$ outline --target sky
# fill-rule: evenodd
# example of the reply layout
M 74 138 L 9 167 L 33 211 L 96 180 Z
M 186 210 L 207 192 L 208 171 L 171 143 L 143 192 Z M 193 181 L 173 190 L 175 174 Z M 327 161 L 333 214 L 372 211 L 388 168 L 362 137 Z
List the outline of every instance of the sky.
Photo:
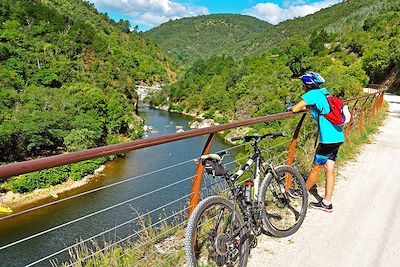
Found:
M 112 18 L 117 21 L 120 19 L 129 20 L 132 28 L 137 25 L 140 31 L 145 31 L 157 26 L 172 19 L 176 19 L 193 16 L 224 13 L 231 13 L 236 14 L 249 15 L 273 24 L 277 24 L 282 21 L 311 14 L 321 9 L 340 2 L 342 0 L 229 0 L 131 0 L 88 0 L 93 3 L 100 12 L 107 13 Z

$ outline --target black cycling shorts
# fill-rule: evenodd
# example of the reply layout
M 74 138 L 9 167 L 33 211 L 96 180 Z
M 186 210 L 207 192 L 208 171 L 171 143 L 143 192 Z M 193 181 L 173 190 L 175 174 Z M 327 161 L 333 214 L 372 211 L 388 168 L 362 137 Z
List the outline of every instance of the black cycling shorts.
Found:
M 328 143 L 330 144 L 319 143 L 314 156 L 314 163 L 317 165 L 323 165 L 328 161 L 326 160 L 331 160 L 336 161 L 339 149 L 339 148 L 342 144 L 342 142 L 338 143 Z

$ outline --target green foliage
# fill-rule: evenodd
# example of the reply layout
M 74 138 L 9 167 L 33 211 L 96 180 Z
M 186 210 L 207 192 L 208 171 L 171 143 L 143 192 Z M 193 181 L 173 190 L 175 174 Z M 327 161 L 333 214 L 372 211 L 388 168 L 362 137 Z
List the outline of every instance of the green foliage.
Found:
M 107 157 L 103 157 L 92 160 L 82 161 L 71 165 L 70 170 L 71 168 L 70 177 L 75 181 L 80 179 L 88 175 L 93 173 L 99 166 L 103 164 L 108 160 Z
M 329 88 L 330 92 L 335 95 L 344 99 L 360 95 L 362 92 L 361 88 L 368 81 L 368 77 L 362 69 L 360 64 L 355 64 L 348 67 L 344 66 L 341 62 L 337 61 L 330 66 L 323 70 L 321 73 L 326 80 L 326 87 Z
M 107 122 L 108 133 L 117 133 L 126 132 L 128 129 L 128 125 L 130 121 L 129 118 L 134 116 L 134 108 L 129 102 L 127 98 L 123 94 L 118 92 L 115 92 L 109 96 L 107 108 Z
M 390 56 L 389 49 L 387 41 L 377 41 L 367 48 L 367 49 L 363 56 L 363 61 L 364 67 L 370 77 L 374 80 L 378 80 L 382 78 L 387 72 L 390 66 Z
M 328 33 L 323 29 L 319 32 L 315 31 L 311 34 L 310 39 L 310 44 L 309 46 L 313 53 L 317 55 L 323 51 L 324 51 L 325 47 L 325 43 L 328 43 L 329 39 Z
M 76 181 L 86 176 L 91 174 L 103 164 L 110 159 L 108 157 L 103 157 L 95 159 L 81 162 L 63 166 L 30 173 L 11 178 L 6 182 L 1 187 L 16 193 L 24 193 L 31 192 L 36 189 L 45 188 L 50 186 L 59 184 L 66 181 L 69 177 Z
M 144 134 L 145 133 L 143 128 L 139 128 L 141 129 L 138 129 L 132 132 L 130 138 L 131 140 L 135 140 L 143 136 Z
M 198 51 L 208 50 L 207 55 L 203 52 L 183 74 L 179 76 L 177 82 L 162 92 L 162 99 L 152 95 L 152 103 L 165 104 L 169 96 L 169 108 L 180 111 L 203 113 L 206 118 L 216 118 L 216 114 L 221 114 L 229 120 L 265 115 L 283 111 L 283 104 L 287 96 L 291 96 L 294 103 L 302 92 L 299 83 L 293 82 L 306 71 L 318 71 L 327 79 L 326 87 L 334 94 L 344 98 L 360 95 L 362 87 L 369 82 L 378 83 L 390 76 L 392 81 L 398 79 L 400 44 L 400 16 L 394 1 L 390 0 L 378 1 L 368 0 L 364 1 L 348 0 L 305 17 L 283 22 L 275 26 L 270 26 L 255 35 L 248 35 L 247 39 L 226 46 L 222 41 L 212 49 L 207 45 L 196 42 L 189 33 L 184 38 L 174 34 L 174 43 L 179 43 L 180 47 L 172 47 L 167 45 L 170 40 L 166 33 L 171 34 L 171 30 L 179 26 L 188 31 L 192 25 L 199 25 L 204 16 L 169 22 L 153 30 L 148 34 L 163 36 L 163 40 L 154 39 L 169 51 L 173 49 L 184 54 L 196 44 Z M 216 56 L 215 49 L 223 49 L 225 55 Z M 216 34 L 216 31 L 210 30 L 209 34 Z M 225 20 L 230 15 L 224 15 Z
M 302 43 L 296 42 L 291 44 L 282 51 L 282 53 L 288 55 L 288 65 L 291 70 L 295 76 L 299 76 L 309 69 L 309 62 L 307 59 L 312 56 L 313 52 L 316 49 L 320 49 L 315 47 L 310 49 L 310 48 L 306 43 Z
M 310 15 L 282 22 L 275 26 L 244 16 L 225 14 L 195 17 L 169 21 L 145 33 L 145 35 L 152 39 L 162 48 L 186 63 L 190 63 L 199 58 L 209 58 L 214 55 L 232 56 L 236 59 L 240 59 L 244 56 L 260 54 L 275 47 L 281 47 L 294 41 L 307 41 L 310 45 L 310 50 L 317 55 L 324 50 L 324 43 L 330 43 L 334 36 L 341 37 L 362 29 L 366 20 L 370 17 L 374 17 L 387 10 L 395 10 L 398 5 L 398 0 L 384 0 L 380 1 L 372 0 L 347 0 Z
M 75 151 L 106 144 L 108 133 L 128 137 L 139 132 L 142 127 L 142 122 L 134 112 L 137 96 L 135 90 L 135 84 L 168 83 L 173 75 L 170 61 L 159 48 L 140 35 L 129 30 L 130 26 L 128 21 L 115 22 L 95 9 L 93 5 L 80 0 L 25 1 L 19 0 L 2 0 L 0 4 L 0 145 L 1 152 L 0 162 L 15 161 L 67 151 Z
M 83 129 L 74 129 L 65 137 L 64 138 L 64 143 L 67 149 L 67 151 L 73 152 L 74 151 L 79 151 L 95 147 L 96 145 L 96 136 L 95 132 L 85 128 Z
M 44 188 L 66 181 L 69 175 L 70 170 L 68 165 L 67 166 L 59 167 L 40 171 L 22 175 L 15 178 L 10 179 L 5 186 L 15 193 L 23 193 L 30 192 L 36 189 Z
M 267 22 L 249 16 L 229 14 L 212 14 L 214 15 L 199 16 L 191 18 L 185 18 L 178 20 L 172 20 L 148 31 L 143 34 L 157 43 L 162 48 L 183 63 L 191 63 L 199 58 L 207 59 L 215 55 L 224 55 L 229 54 L 233 46 L 250 38 L 272 26 Z

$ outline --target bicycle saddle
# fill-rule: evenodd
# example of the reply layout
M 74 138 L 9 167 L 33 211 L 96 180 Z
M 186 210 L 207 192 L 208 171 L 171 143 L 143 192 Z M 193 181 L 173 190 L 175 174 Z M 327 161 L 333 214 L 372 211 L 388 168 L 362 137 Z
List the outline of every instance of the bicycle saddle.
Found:
M 218 161 L 222 160 L 222 156 L 226 154 L 227 154 L 229 153 L 225 151 L 221 151 L 223 152 L 209 154 L 205 155 L 203 155 L 199 158 L 202 160 L 210 159 L 214 159 L 214 160 Z
M 200 158 L 203 160 L 209 159 L 213 159 L 219 161 L 221 160 L 221 156 L 217 154 L 210 154 L 206 155 L 202 155 Z

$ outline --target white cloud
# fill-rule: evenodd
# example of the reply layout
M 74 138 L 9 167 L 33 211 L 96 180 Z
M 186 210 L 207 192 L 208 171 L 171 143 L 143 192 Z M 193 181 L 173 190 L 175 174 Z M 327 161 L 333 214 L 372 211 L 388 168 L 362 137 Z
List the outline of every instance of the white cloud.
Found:
M 125 15 L 131 17 L 135 24 L 141 24 L 152 27 L 156 26 L 171 19 L 183 18 L 184 17 L 202 15 L 208 14 L 208 9 L 205 7 L 182 4 L 168 0 L 89 0 L 93 3 L 100 9 L 107 10 Z
M 257 4 L 250 9 L 246 9 L 244 12 L 245 14 L 256 17 L 263 20 L 267 21 L 273 24 L 276 24 L 280 22 L 285 20 L 308 15 L 316 12 L 331 5 L 341 2 L 341 0 L 325 0 L 309 4 L 305 4 L 305 0 L 289 0 L 284 2 L 284 8 L 274 3 L 269 2 Z

